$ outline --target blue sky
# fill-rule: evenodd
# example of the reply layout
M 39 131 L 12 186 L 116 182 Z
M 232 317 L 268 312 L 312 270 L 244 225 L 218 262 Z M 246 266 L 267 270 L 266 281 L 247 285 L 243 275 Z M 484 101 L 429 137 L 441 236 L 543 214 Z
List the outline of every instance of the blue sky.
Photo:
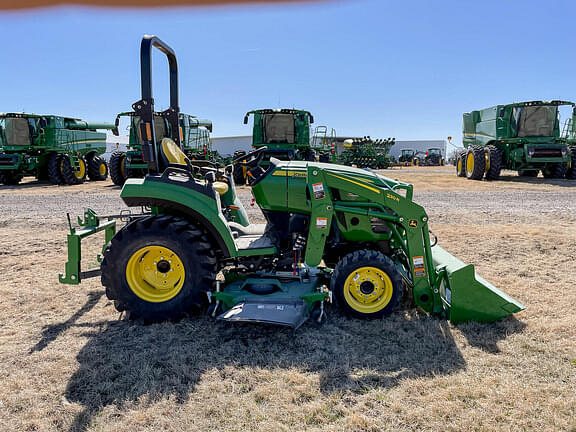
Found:
M 250 129 L 242 124 L 243 113 L 254 108 L 293 107 L 312 110 L 318 123 L 336 128 L 340 135 L 366 135 L 404 139 L 441 139 L 452 135 L 456 144 L 461 140 L 461 112 L 514 101 L 540 99 L 576 99 L 573 84 L 576 68 L 576 56 L 571 53 L 576 6 L 573 1 L 443 1 L 359 0 L 330 2 L 200 8 L 137 9 L 110 9 L 63 7 L 22 12 L 0 13 L 0 36 L 3 40 L 0 61 L 1 86 L 0 111 L 24 111 L 70 115 L 94 121 L 112 121 L 118 111 L 130 110 L 130 104 L 139 98 L 139 41 L 143 34 L 157 34 L 175 49 L 179 59 L 181 110 L 214 121 L 214 136 L 249 135 Z M 158 106 L 167 106 L 166 61 L 159 55 L 155 57 L 155 97 Z

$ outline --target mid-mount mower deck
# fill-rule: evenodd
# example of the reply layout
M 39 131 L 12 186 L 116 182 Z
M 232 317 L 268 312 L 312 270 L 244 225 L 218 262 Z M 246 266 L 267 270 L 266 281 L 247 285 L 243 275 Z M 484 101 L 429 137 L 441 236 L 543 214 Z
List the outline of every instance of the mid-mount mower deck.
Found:
M 107 295 L 120 311 L 127 311 L 131 317 L 154 321 L 176 318 L 207 305 L 209 315 L 228 321 L 255 321 L 299 327 L 309 316 L 321 323 L 325 317 L 324 304 L 334 298 L 345 312 L 359 318 L 382 318 L 397 308 L 403 295 L 411 296 L 415 304 L 427 312 L 458 322 L 471 320 L 489 322 L 522 310 L 523 306 L 475 274 L 474 265 L 466 265 L 430 241 L 427 213 L 413 201 L 411 184 L 394 181 L 373 172 L 338 165 L 299 161 L 282 162 L 273 158 L 266 168 L 259 165 L 266 148 L 261 148 L 239 158 L 223 170 L 194 166 L 181 151 L 177 123 L 178 117 L 177 66 L 174 51 L 158 38 L 145 36 L 141 48 L 142 76 L 142 99 L 132 106 L 140 117 L 143 155 L 150 172 L 144 179 L 127 179 L 120 196 L 129 207 L 148 209 L 141 214 L 128 216 L 129 222 L 116 233 L 114 217 L 100 217 L 87 209 L 81 230 L 71 229 L 65 275 L 60 276 L 61 283 L 78 284 L 84 275 L 81 271 L 81 239 L 99 231 L 107 232 L 100 269 Z M 171 98 L 170 108 L 162 113 L 174 125 L 172 139 L 155 140 L 150 69 L 151 50 L 154 45 L 168 56 L 170 68 Z M 251 225 L 236 194 L 232 173 L 235 165 L 246 169 L 253 196 L 267 221 L 266 225 Z

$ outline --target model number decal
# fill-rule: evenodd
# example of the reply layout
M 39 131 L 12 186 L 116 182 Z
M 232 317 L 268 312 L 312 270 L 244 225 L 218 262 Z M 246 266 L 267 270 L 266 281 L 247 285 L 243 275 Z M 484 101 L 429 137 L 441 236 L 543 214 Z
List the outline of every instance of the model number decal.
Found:
M 400 199 L 396 196 L 392 194 L 388 193 L 386 194 L 386 198 L 392 199 L 398 202 L 400 202 Z

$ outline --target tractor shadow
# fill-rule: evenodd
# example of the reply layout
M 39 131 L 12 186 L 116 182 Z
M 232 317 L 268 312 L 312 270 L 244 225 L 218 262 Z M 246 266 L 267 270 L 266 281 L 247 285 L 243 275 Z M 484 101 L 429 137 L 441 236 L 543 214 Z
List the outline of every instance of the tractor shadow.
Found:
M 329 321 L 320 328 L 309 322 L 295 332 L 289 329 L 261 325 L 217 323 L 206 317 L 195 317 L 176 323 L 155 324 L 146 326 L 136 322 L 110 321 L 79 326 L 88 330 L 82 335 L 90 339 L 77 356 L 79 368 L 70 379 L 65 394 L 68 401 L 82 405 L 83 409 L 75 418 L 70 431 L 83 431 L 102 408 L 111 405 L 122 406 L 143 397 L 150 402 L 168 397 L 180 403 L 185 403 L 206 370 L 230 367 L 266 368 L 270 370 L 296 368 L 302 371 L 319 373 L 319 390 L 326 394 L 340 391 L 361 392 L 374 387 L 393 388 L 403 379 L 452 374 L 466 368 L 466 363 L 453 338 L 451 327 L 444 321 L 430 317 L 413 309 L 400 312 L 385 320 L 373 321 L 362 321 L 346 318 L 330 307 Z M 497 343 L 515 331 L 521 331 L 522 326 L 507 324 L 495 332 L 492 326 L 479 327 L 481 336 L 474 342 L 490 351 L 497 352 Z M 470 334 L 479 330 L 475 327 L 465 327 Z
M 499 177 L 498 181 L 509 183 L 526 184 L 532 184 L 536 186 L 541 185 L 550 185 L 564 187 L 576 187 L 576 180 L 564 179 L 548 179 L 541 176 L 535 178 L 531 177 L 523 177 L 516 175 L 509 175 L 503 174 Z

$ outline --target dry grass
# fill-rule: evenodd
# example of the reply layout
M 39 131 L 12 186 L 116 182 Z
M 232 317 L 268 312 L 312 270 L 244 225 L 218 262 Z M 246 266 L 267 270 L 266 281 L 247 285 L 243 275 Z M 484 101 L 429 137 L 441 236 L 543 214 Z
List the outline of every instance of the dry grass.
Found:
M 489 325 L 470 324 L 453 326 L 409 308 L 383 321 L 363 322 L 345 318 L 331 307 L 329 322 L 320 328 L 307 324 L 295 333 L 274 327 L 216 324 L 204 317 L 148 326 L 120 321 L 97 279 L 86 281 L 79 287 L 58 285 L 56 275 L 65 261 L 65 225 L 62 221 L 63 210 L 78 211 L 83 206 L 118 208 L 117 189 L 100 185 L 69 188 L 29 185 L 23 191 L 0 187 L 0 231 L 3 243 L 0 257 L 0 423 L 5 431 L 214 431 L 265 431 L 498 430 L 576 430 L 576 344 L 574 271 L 576 251 L 576 181 L 564 185 L 506 180 L 490 184 L 453 178 L 452 170 L 422 168 L 418 170 L 393 170 L 397 177 L 415 182 L 417 200 L 426 206 L 442 246 L 464 261 L 476 263 L 478 272 L 529 307 L 517 316 Z

